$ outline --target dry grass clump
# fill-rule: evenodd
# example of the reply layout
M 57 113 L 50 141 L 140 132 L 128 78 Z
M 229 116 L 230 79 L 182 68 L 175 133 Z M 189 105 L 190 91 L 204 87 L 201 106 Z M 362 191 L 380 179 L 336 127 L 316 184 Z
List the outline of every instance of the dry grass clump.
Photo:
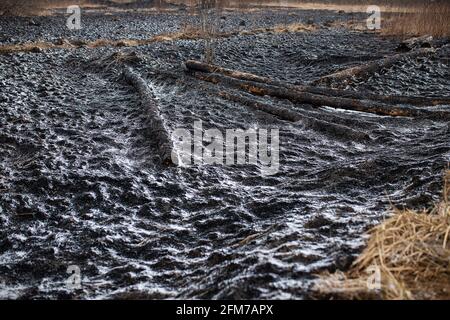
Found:
M 90 48 L 107 47 L 133 47 L 147 45 L 156 42 L 167 42 L 181 40 L 192 40 L 217 39 L 226 38 L 234 36 L 239 36 L 252 35 L 264 33 L 292 33 L 314 31 L 318 27 L 314 25 L 305 25 L 298 23 L 282 25 L 269 28 L 261 28 L 230 32 L 220 32 L 212 34 L 206 33 L 201 29 L 191 26 L 183 27 L 179 32 L 167 33 L 156 35 L 147 39 L 121 39 L 117 40 L 107 39 L 99 39 L 91 41 L 60 39 L 55 42 L 48 42 L 42 41 L 13 44 L 0 45 L 0 54 L 5 54 L 21 52 L 39 52 L 50 49 L 72 49 L 82 47 Z
M 155 36 L 154 39 L 158 41 L 164 41 L 185 40 L 189 40 L 204 39 L 207 37 L 212 37 L 218 34 L 213 35 L 207 33 L 199 27 L 191 24 L 184 24 L 178 32 L 168 33 Z
M 291 23 L 293 24 L 277 25 L 273 27 L 263 28 L 259 28 L 247 30 L 243 30 L 236 33 L 236 34 L 243 35 L 252 35 L 264 33 L 293 33 L 306 32 L 313 31 L 317 29 L 317 25 L 310 25 L 299 23 Z
M 330 297 L 342 299 L 368 299 L 372 298 L 391 299 L 450 299 L 450 171 L 448 171 L 445 178 L 443 201 L 430 210 L 421 212 L 395 209 L 395 215 L 370 231 L 370 238 L 366 248 L 352 266 L 351 270 L 347 272 L 337 272 L 333 274 L 321 274 L 314 286 L 313 291 L 320 297 Z M 378 277 L 379 286 L 375 285 Z
M 317 25 L 310 25 L 299 23 L 291 23 L 293 24 L 279 25 L 276 26 L 269 31 L 273 31 L 275 33 L 293 33 L 302 32 L 313 31 L 317 29 Z
M 0 54 L 5 54 L 19 52 L 39 52 L 56 47 L 54 44 L 46 42 L 31 42 L 27 43 L 10 45 L 0 45 Z

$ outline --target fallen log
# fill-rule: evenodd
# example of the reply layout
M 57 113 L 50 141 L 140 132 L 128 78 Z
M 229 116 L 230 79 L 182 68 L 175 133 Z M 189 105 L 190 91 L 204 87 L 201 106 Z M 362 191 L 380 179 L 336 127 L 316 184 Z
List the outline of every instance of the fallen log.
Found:
M 246 80 L 263 83 L 272 84 L 278 84 L 279 82 L 266 77 L 259 76 L 254 74 L 243 72 L 235 70 L 224 68 L 216 65 L 204 63 L 204 62 L 193 60 L 187 60 L 185 63 L 186 68 L 190 70 L 199 71 L 207 73 L 220 73 L 233 78 L 237 79 Z
M 419 117 L 441 120 L 450 120 L 450 112 L 444 111 L 432 111 L 407 107 L 392 106 L 368 100 L 359 100 L 346 98 L 325 96 L 292 90 L 286 88 L 245 80 L 240 80 L 230 77 L 218 74 L 207 74 L 193 71 L 192 76 L 198 79 L 216 84 L 224 84 L 250 93 L 254 95 L 263 96 L 270 96 L 289 100 L 295 103 L 303 103 L 310 104 L 317 107 L 327 106 L 342 109 L 369 113 L 386 116 Z
M 391 66 L 405 58 L 413 58 L 429 54 L 435 52 L 435 49 L 429 48 L 424 48 L 404 53 L 394 55 L 362 65 L 357 66 L 342 70 L 329 75 L 324 76 L 316 80 L 311 83 L 313 85 L 324 84 L 328 84 L 333 81 L 339 81 L 348 82 L 348 80 L 354 77 L 360 77 L 369 75 L 374 73 L 384 68 L 387 68 Z
M 416 48 L 421 47 L 431 48 L 432 47 L 431 42 L 433 41 L 433 37 L 429 35 L 424 35 L 426 36 L 415 37 L 407 39 L 401 42 L 399 45 L 396 49 L 396 51 L 400 51 L 402 52 L 406 51 L 410 51 Z
M 372 139 L 367 133 L 358 131 L 344 125 L 333 123 L 307 116 L 295 111 L 293 111 L 287 108 L 259 102 L 242 96 L 234 95 L 224 91 L 220 91 L 218 95 L 223 98 L 231 101 L 239 103 L 255 111 L 262 111 L 277 117 L 282 120 L 294 122 L 301 122 L 304 127 L 321 133 L 334 138 L 339 138 L 346 141 L 350 138 L 355 141 L 367 141 Z
M 282 81 L 277 80 L 248 73 L 225 68 L 222 67 L 193 60 L 189 60 L 185 62 L 186 68 L 190 70 L 199 71 L 207 73 L 219 73 L 236 79 L 252 81 L 272 85 L 285 87 L 294 90 L 307 92 L 322 95 L 356 99 L 361 100 L 370 100 L 379 101 L 392 104 L 408 104 L 420 106 L 430 106 L 450 104 L 450 97 L 429 97 L 407 96 L 391 95 L 387 96 L 370 93 L 355 92 L 350 90 L 340 90 L 322 87 L 318 87 L 305 85 L 295 85 Z
M 375 94 L 367 92 L 357 92 L 349 90 L 340 90 L 322 87 L 304 86 L 299 86 L 300 88 L 304 87 L 303 91 L 322 95 L 335 96 L 344 98 L 348 98 L 362 100 L 370 100 L 377 101 L 390 104 L 407 104 L 417 106 L 429 106 L 446 105 L 450 105 L 450 97 L 430 97 L 412 96 L 390 95 L 383 95 Z
M 221 97 L 228 100 L 242 104 L 248 107 L 253 110 L 262 111 L 277 117 L 282 120 L 293 122 L 301 121 L 304 117 L 299 113 L 286 108 L 275 106 L 260 102 L 240 96 L 235 95 L 222 91 L 217 94 Z
M 126 81 L 130 83 L 137 91 L 142 101 L 142 104 L 149 108 L 148 109 L 150 122 L 150 129 L 154 138 L 154 142 L 157 148 L 159 156 L 163 165 L 173 165 L 172 158 L 173 143 L 161 115 L 158 107 L 154 100 L 153 95 L 145 80 L 130 68 L 125 66 L 124 68 L 123 75 Z

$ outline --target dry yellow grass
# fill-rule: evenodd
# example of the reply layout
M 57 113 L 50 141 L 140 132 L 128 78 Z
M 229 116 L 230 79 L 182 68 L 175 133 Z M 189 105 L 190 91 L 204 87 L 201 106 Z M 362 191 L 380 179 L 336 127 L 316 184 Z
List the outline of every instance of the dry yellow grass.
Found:
M 242 35 L 251 35 L 263 33 L 293 33 L 306 32 L 313 31 L 317 29 L 317 26 L 313 25 L 308 25 L 300 23 L 291 23 L 293 24 L 277 25 L 273 27 L 263 28 L 258 28 L 250 30 L 244 30 L 237 32 L 237 34 Z
M 4 14 L 6 15 L 29 16 L 44 16 L 52 14 L 52 10 L 57 9 L 65 9 L 71 5 L 79 5 L 83 7 L 83 9 L 93 8 L 97 9 L 102 8 L 106 8 L 106 6 L 99 4 L 94 1 L 88 0 L 2 0 L 0 3 L 0 15 Z
M 270 28 L 262 28 L 224 33 L 210 34 L 206 34 L 199 29 L 194 27 L 184 27 L 181 31 L 172 33 L 167 33 L 154 36 L 147 39 L 122 39 L 118 40 L 102 39 L 98 39 L 90 42 L 81 40 L 71 42 L 65 38 L 55 43 L 42 41 L 10 45 L 0 45 L 0 54 L 5 54 L 19 52 L 32 52 L 50 49 L 65 49 L 78 48 L 82 46 L 89 48 L 95 48 L 108 46 L 115 47 L 132 47 L 145 45 L 157 42 L 161 42 L 181 40 L 197 40 L 209 38 L 225 38 L 240 35 L 251 35 L 263 33 L 279 33 L 288 32 L 292 33 L 314 31 L 317 26 L 294 23 L 295 24 L 281 25 Z
M 371 230 L 367 247 L 353 264 L 351 270 L 347 272 L 338 272 L 331 274 L 321 274 L 314 286 L 313 291 L 320 297 L 331 297 L 343 299 L 366 299 L 370 298 L 393 299 L 450 299 L 450 170 L 445 177 L 443 200 L 430 210 L 420 212 L 396 209 L 393 216 Z M 379 289 L 373 286 L 375 275 L 379 276 L 380 284 Z
M 58 46 L 52 43 L 46 42 L 32 42 L 28 43 L 11 45 L 0 45 L 0 54 L 5 54 L 17 52 L 36 52 L 57 47 L 61 47 L 62 48 L 67 46 Z
M 385 26 L 382 30 L 383 34 L 392 35 L 417 36 L 422 35 L 431 35 L 437 37 L 441 37 L 450 36 L 450 3 L 438 4 L 428 3 L 424 2 L 424 3 L 411 6 L 416 10 L 410 10 L 412 7 L 405 7 L 401 8 L 394 14 L 388 17 L 384 22 Z
M 443 0 L 406 1 L 396 0 L 391 1 L 381 0 L 375 3 L 365 0 L 334 0 L 328 1 L 320 0 L 312 1 L 306 0 L 276 1 L 250 1 L 252 0 L 242 1 L 217 0 L 221 7 L 227 10 L 234 10 L 251 12 L 254 11 L 279 8 L 292 8 L 304 10 L 319 10 L 340 11 L 356 13 L 366 13 L 369 5 L 377 5 L 381 8 L 382 26 L 382 33 L 388 35 L 410 36 L 431 35 L 438 37 L 450 36 L 450 2 Z M 352 22 L 344 23 L 342 25 L 356 30 L 366 31 L 365 21 L 361 21 L 355 25 L 352 18 Z M 196 4 L 198 0 L 185 0 L 178 1 L 174 0 L 175 3 L 184 3 L 191 6 Z
M 365 0 L 287 0 L 283 1 L 271 0 L 216 0 L 219 7 L 236 11 L 237 10 L 249 12 L 270 9 L 285 9 L 318 10 L 340 11 L 351 12 L 366 12 L 368 5 L 379 5 L 383 12 L 404 12 L 405 8 L 398 5 L 406 2 L 402 1 L 388 1 L 384 0 L 373 2 Z M 166 0 L 166 2 L 174 4 L 183 4 L 192 7 L 196 6 L 200 0 Z M 415 9 L 409 6 L 408 10 L 413 10 Z M 392 3 L 398 3 L 394 7 Z

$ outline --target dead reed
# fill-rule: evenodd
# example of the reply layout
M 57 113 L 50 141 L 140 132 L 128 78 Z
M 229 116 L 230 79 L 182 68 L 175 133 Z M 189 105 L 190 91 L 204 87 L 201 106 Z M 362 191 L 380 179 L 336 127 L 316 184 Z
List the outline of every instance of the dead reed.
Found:
M 436 2 L 426 1 L 420 2 L 422 3 L 406 4 L 402 5 L 397 12 L 390 15 L 385 19 L 385 26 L 382 31 L 384 34 L 391 35 L 413 36 L 430 35 L 437 37 L 443 37 L 450 36 L 450 2 L 434 1 Z
M 351 270 L 347 272 L 338 272 L 331 274 L 321 274 L 314 286 L 313 290 L 320 298 L 324 296 L 345 299 L 367 299 L 371 298 L 388 299 L 450 299 L 450 170 L 445 177 L 443 200 L 430 210 L 419 212 L 411 210 L 404 210 L 394 209 L 394 215 L 370 231 L 370 238 L 366 248 L 352 266 Z M 374 286 L 374 281 L 379 281 L 379 286 Z

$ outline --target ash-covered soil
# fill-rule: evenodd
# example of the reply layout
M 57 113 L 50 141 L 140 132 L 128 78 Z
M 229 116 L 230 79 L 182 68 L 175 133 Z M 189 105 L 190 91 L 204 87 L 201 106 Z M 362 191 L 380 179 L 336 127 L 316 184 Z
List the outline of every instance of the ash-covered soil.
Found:
M 364 231 L 383 219 L 391 202 L 399 206 L 426 207 L 440 196 L 443 170 L 450 160 L 450 122 L 419 119 L 383 117 L 328 108 L 315 108 L 267 98 L 253 98 L 294 109 L 310 120 L 291 123 L 219 98 L 217 86 L 196 80 L 185 73 L 182 63 L 187 59 L 202 59 L 204 40 L 183 40 L 130 48 L 101 48 L 53 49 L 38 53 L 18 53 L 0 56 L 0 298 L 308 298 L 313 275 L 320 271 L 346 268 L 362 248 Z M 217 64 L 295 83 L 305 83 L 339 69 L 394 53 L 397 40 L 366 33 L 324 27 L 309 33 L 293 33 L 244 35 L 221 39 L 215 42 Z M 159 164 L 146 107 L 133 87 L 123 80 L 119 64 L 107 64 L 107 57 L 116 51 L 133 52 L 140 58 L 129 65 L 149 83 L 168 129 L 192 128 L 195 121 L 202 120 L 204 128 L 280 128 L 280 170 L 275 176 L 262 176 L 258 167 L 207 165 L 187 167 L 166 167 Z M 178 30 L 187 17 L 165 13 L 152 15 L 122 14 L 83 17 L 84 28 L 78 32 L 66 31 L 63 16 L 32 18 L 39 26 L 29 25 L 29 18 L 1 19 L 2 43 L 59 39 L 136 38 Z M 450 96 L 449 48 L 431 57 L 409 60 L 364 81 L 355 80 L 347 89 L 386 93 Z M 345 19 L 347 15 L 309 11 L 276 11 L 253 14 L 227 13 L 222 26 L 231 30 L 305 21 L 312 18 L 320 26 L 332 19 Z M 79 265 L 82 281 L 80 289 L 67 288 L 67 267 Z M 239 242 L 256 233 L 253 241 Z

